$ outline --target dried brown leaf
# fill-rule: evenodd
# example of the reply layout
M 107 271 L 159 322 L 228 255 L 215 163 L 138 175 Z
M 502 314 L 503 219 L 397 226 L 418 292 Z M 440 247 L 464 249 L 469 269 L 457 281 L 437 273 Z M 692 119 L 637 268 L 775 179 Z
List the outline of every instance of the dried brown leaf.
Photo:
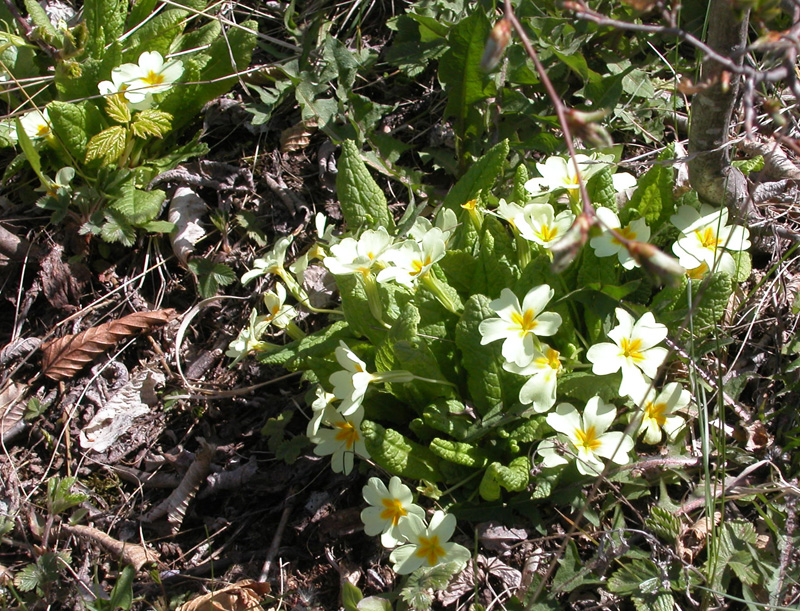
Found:
M 82 292 L 82 287 L 89 281 L 89 273 L 84 265 L 76 263 L 66 263 L 62 260 L 63 246 L 55 245 L 49 253 L 41 260 L 39 276 L 42 284 L 43 293 L 48 301 L 54 308 L 71 313 L 77 310 L 78 300 Z
M 22 421 L 25 409 L 25 404 L 23 399 L 28 386 L 11 381 L 8 381 L 4 388 L 0 392 L 0 439 L 5 437 L 7 433 L 13 429 L 18 423 Z
M 211 462 L 216 452 L 216 446 L 208 443 L 203 439 L 199 438 L 201 446 L 195 457 L 194 461 L 187 471 L 178 487 L 163 501 L 142 517 L 142 521 L 152 522 L 166 515 L 174 533 L 180 529 L 189 504 L 196 494 L 200 486 L 210 471 Z
M 263 598 L 270 590 L 269 584 L 251 580 L 243 580 L 215 592 L 202 595 L 178 607 L 175 611 L 248 611 L 261 608 L 260 603 Z
M 96 326 L 74 335 L 67 335 L 47 343 L 43 348 L 42 368 L 44 375 L 55 381 L 61 381 L 71 378 L 83 368 L 125 338 L 149 332 L 155 327 L 165 324 L 175 317 L 176 311 L 172 308 L 148 312 L 137 312 L 123 317 L 115 321 Z
M 158 561 L 158 554 L 140 545 L 127 542 L 120 541 L 93 527 L 85 525 L 71 525 L 64 523 L 61 530 L 66 534 L 89 540 L 104 548 L 108 552 L 124 563 L 132 565 L 137 572 L 144 566 Z
M 280 137 L 281 152 L 286 153 L 301 150 L 308 146 L 310 142 L 310 137 L 317 131 L 318 125 L 317 117 L 310 117 L 293 126 L 282 131 Z
M 204 200 L 192 189 L 188 187 L 179 187 L 171 199 L 168 216 L 168 220 L 176 226 L 170 237 L 173 251 L 181 264 L 186 265 L 189 255 L 194 252 L 194 245 L 207 234 L 199 220 L 206 214 L 207 206 Z

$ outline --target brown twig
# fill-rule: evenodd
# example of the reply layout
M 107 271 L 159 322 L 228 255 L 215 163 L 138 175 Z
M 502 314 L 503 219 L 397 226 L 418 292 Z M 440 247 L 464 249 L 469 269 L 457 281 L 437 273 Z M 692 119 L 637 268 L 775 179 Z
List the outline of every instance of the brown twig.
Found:
M 278 551 L 283 534 L 294 506 L 290 499 L 293 497 L 295 491 L 290 489 L 285 506 L 282 513 L 274 535 L 267 553 L 259 578 L 259 582 L 264 582 L 266 581 L 273 562 Z

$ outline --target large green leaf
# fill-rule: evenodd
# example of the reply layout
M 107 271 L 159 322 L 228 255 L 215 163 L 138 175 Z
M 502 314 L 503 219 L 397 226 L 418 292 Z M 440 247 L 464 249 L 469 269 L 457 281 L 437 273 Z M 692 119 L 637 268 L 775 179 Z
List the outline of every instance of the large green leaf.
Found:
M 463 211 L 461 206 L 471 200 L 476 198 L 479 192 L 492 189 L 502 170 L 509 152 L 509 140 L 503 140 L 494 146 L 488 151 L 476 162 L 467 171 L 452 188 L 444 199 L 444 206 L 454 211 L 458 214 Z M 465 213 L 462 220 L 467 222 Z
M 480 237 L 480 246 L 472 284 L 472 294 L 480 293 L 487 295 L 491 298 L 498 298 L 503 288 L 513 286 L 520 274 L 516 262 L 516 253 L 512 240 L 505 227 L 499 220 L 492 216 L 485 216 Z
M 668 221 L 674 210 L 674 199 L 673 195 L 674 179 L 674 168 L 667 162 L 674 157 L 674 145 L 669 144 L 659 157 L 659 162 L 652 166 L 645 175 L 638 179 L 638 186 L 626 208 L 628 210 L 638 210 L 641 217 L 645 218 L 653 231 L 657 231 L 660 227 Z
M 379 465 L 392 474 L 413 479 L 420 479 L 435 483 L 443 479 L 437 467 L 441 459 L 427 448 L 410 440 L 398 432 L 392 429 L 386 429 L 380 425 L 371 421 L 363 421 L 361 427 L 365 444 L 371 458 Z
M 148 21 L 131 35 L 127 41 L 126 48 L 123 59 L 127 62 L 137 62 L 141 53 L 147 51 L 156 51 L 165 57 L 171 48 L 172 42 L 182 33 L 186 18 L 191 14 L 183 9 L 171 8 L 160 13 Z
M 454 116 L 461 127 L 459 131 L 464 132 L 464 124 L 473 106 L 489 96 L 489 79 L 487 73 L 481 69 L 481 61 L 485 45 L 491 30 L 491 25 L 483 10 L 478 9 L 474 14 L 464 19 L 451 29 L 448 36 L 450 48 L 442 57 L 439 64 L 439 78 L 447 92 L 448 100 L 444 116 Z
M 82 162 L 86 154 L 86 148 L 90 134 L 98 133 L 102 125 L 102 114 L 92 102 L 86 101 L 75 103 L 67 103 L 55 101 L 48 104 L 48 113 L 54 132 L 71 156 L 78 162 Z
M 342 211 L 349 228 L 354 231 L 370 228 L 384 227 L 390 231 L 394 226 L 394 222 L 388 208 L 385 196 L 379 186 L 374 180 L 367 169 L 361 157 L 359 149 L 353 141 L 348 140 L 342 143 L 342 151 L 338 163 L 338 171 L 336 185 Z
M 105 53 L 105 47 L 118 39 L 123 32 L 128 6 L 127 0 L 85 0 L 83 9 L 87 31 L 86 48 L 89 57 L 93 59 L 101 59 Z

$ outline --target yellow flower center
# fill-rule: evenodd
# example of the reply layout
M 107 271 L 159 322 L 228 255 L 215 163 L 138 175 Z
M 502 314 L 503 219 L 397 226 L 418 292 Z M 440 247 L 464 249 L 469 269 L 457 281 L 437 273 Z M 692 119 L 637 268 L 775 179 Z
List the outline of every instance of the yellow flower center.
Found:
M 546 225 L 542 225 L 539 233 L 539 237 L 545 242 L 551 241 L 557 236 L 558 232 L 558 227 L 551 227 L 545 224 Z
M 153 86 L 162 84 L 165 80 L 165 76 L 163 74 L 150 70 L 147 75 L 143 80 L 145 82 L 149 85 Z
M 632 359 L 635 361 L 643 361 L 644 357 L 640 350 L 641 350 L 642 339 L 636 339 L 630 340 L 627 338 L 622 338 L 621 349 L 622 347 L 622 356 Z
M 425 267 L 431 264 L 431 260 L 430 256 L 427 256 L 424 261 L 418 260 L 414 260 L 411 265 L 412 270 L 410 275 L 415 276 L 420 275 Z
M 707 227 L 704 229 L 695 231 L 696 236 L 703 247 L 715 252 L 721 241 L 717 237 L 713 227 Z
M 620 234 L 624 239 L 631 241 L 636 241 L 637 234 L 629 225 L 622 228 L 616 228 L 616 232 Z M 612 237 L 612 243 L 617 244 L 621 244 L 621 241 L 617 237 Z
M 38 137 L 42 137 L 47 135 L 50 131 L 50 126 L 46 123 L 37 126 L 36 131 L 37 138 Z
M 538 321 L 536 320 L 534 310 L 529 309 L 521 314 L 517 312 L 512 313 L 511 318 L 512 321 L 520 330 L 521 335 L 527 334 L 537 327 Z
M 354 426 L 350 422 L 344 421 L 340 421 L 333 424 L 337 431 L 335 437 L 337 441 L 345 442 L 347 449 L 351 451 L 356 442 L 360 440 L 360 435 Z
M 382 503 L 385 508 L 380 514 L 381 519 L 387 520 L 391 519 L 393 527 L 397 525 L 401 517 L 409 515 L 407 511 L 400 500 L 395 498 L 390 499 L 388 498 L 383 498 Z
M 644 409 L 644 418 L 655 421 L 658 426 L 663 428 L 666 421 L 666 417 L 667 403 L 658 403 L 648 402 Z
M 472 199 L 467 202 L 461 206 L 463 208 L 467 210 L 474 210 L 476 207 L 477 201 L 476 199 Z
M 709 270 L 708 266 L 704 261 L 701 265 L 693 269 L 687 271 L 687 274 L 690 279 L 702 279 Z
M 560 353 L 552 348 L 549 348 L 546 353 L 547 363 L 549 367 L 557 371 L 561 368 L 561 364 L 559 358 Z
M 426 559 L 429 566 L 434 566 L 438 564 L 440 558 L 445 556 L 445 552 L 439 541 L 439 537 L 436 535 L 429 537 L 419 536 L 419 545 L 415 555 Z
M 596 451 L 601 445 L 597 436 L 594 426 L 591 426 L 585 431 L 579 428 L 575 429 L 574 435 L 578 449 L 582 448 L 590 452 Z

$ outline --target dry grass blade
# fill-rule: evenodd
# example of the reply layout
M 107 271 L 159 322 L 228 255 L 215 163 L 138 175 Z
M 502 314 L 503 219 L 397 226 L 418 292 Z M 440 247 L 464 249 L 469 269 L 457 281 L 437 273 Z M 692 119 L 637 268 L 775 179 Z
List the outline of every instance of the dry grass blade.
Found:
M 205 594 L 181 605 L 176 611 L 246 611 L 261 608 L 260 603 L 265 594 L 270 591 L 269 583 L 262 583 L 252 580 L 243 580 L 214 592 Z
M 144 566 L 157 562 L 158 558 L 157 554 L 140 545 L 120 541 L 101 531 L 90 526 L 62 524 L 62 531 L 67 534 L 92 541 L 100 546 L 124 563 L 132 565 L 137 572 Z
M 0 439 L 4 439 L 7 433 L 13 429 L 22 421 L 25 409 L 25 405 L 22 400 L 28 386 L 11 381 L 10 380 L 0 392 Z
M 152 522 L 166 515 L 174 533 L 179 530 L 189 504 L 196 494 L 199 488 L 209 473 L 212 460 L 216 452 L 216 446 L 200 438 L 201 448 L 197 453 L 194 461 L 187 471 L 178 487 L 161 503 L 149 511 L 141 520 L 148 522 Z
M 155 327 L 165 324 L 174 318 L 176 314 L 175 309 L 164 309 L 150 312 L 138 312 L 123 317 L 118 320 L 93 327 L 75 335 L 68 335 L 50 342 L 43 347 L 42 367 L 44 375 L 55 381 L 61 381 L 71 378 L 85 366 L 107 351 L 124 338 L 148 332 Z

